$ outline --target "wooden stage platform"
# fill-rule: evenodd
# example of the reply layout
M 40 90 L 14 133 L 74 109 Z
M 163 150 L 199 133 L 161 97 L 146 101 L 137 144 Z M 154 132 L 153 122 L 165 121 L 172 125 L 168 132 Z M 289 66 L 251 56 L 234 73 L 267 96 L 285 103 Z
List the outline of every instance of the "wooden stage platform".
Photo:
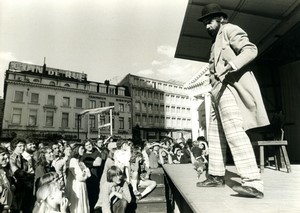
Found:
M 187 213 L 191 212 L 204 213 L 214 213 L 241 212 L 245 213 L 249 212 L 262 213 L 277 213 L 281 212 L 288 213 L 295 213 L 300 212 L 300 165 L 292 165 L 292 173 L 288 173 L 285 171 L 278 171 L 273 168 L 265 168 L 264 174 L 262 176 L 264 183 L 264 198 L 262 199 L 240 197 L 230 188 L 234 185 L 240 183 L 240 179 L 234 166 L 227 166 L 227 171 L 225 179 L 225 188 L 202 188 L 196 187 L 196 183 L 205 179 L 205 175 L 203 174 L 198 181 L 196 172 L 191 164 L 179 164 L 177 165 L 165 165 L 163 166 L 166 176 L 166 188 L 168 188 L 169 200 L 175 200 L 179 209 L 176 207 L 173 211 L 174 203 L 168 208 L 168 212 L 178 212 Z

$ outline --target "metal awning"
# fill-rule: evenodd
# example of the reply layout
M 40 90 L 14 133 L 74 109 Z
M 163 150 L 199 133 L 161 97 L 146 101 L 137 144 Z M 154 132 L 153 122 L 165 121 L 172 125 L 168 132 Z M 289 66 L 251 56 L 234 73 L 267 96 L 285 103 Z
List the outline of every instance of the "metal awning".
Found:
M 80 115 L 84 115 L 88 113 L 91 114 L 98 114 L 103 112 L 108 111 L 113 108 L 114 108 L 114 106 L 110 106 L 108 107 L 104 107 L 98 108 L 88 109 L 84 110 L 79 113 Z
M 229 22 L 236 24 L 243 28 L 248 33 L 250 40 L 258 46 L 259 54 L 261 54 L 265 51 L 280 38 L 286 34 L 290 30 L 297 25 L 300 19 L 300 0 L 224 0 L 220 1 L 202 0 L 189 0 L 175 54 L 175 58 L 181 58 L 206 62 L 208 61 L 211 44 L 211 40 L 207 33 L 205 28 L 197 19 L 201 16 L 201 12 L 204 5 L 214 2 L 220 4 L 224 11 L 228 14 Z

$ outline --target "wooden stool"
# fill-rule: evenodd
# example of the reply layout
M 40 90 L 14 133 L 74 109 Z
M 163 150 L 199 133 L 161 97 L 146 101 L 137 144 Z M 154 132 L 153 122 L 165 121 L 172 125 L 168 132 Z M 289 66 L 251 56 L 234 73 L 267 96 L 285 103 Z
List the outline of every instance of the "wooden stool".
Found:
M 263 173 L 264 169 L 264 147 L 267 146 L 279 146 L 279 149 L 282 153 L 287 170 L 288 174 L 289 173 L 291 172 L 291 168 L 289 159 L 286 148 L 285 146 L 288 144 L 286 140 L 269 140 L 267 141 L 257 141 L 253 142 L 253 145 L 258 146 L 259 146 L 260 152 L 260 172 Z M 278 165 L 275 166 L 279 169 Z

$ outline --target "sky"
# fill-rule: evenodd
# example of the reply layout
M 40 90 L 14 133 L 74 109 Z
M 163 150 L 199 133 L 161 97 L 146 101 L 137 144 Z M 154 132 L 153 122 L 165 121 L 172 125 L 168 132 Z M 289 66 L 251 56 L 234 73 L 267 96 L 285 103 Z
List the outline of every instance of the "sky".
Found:
M 195 61 L 175 58 L 175 52 L 188 2 L 188 0 L 0 0 L 0 96 L 3 96 L 4 75 L 10 61 L 17 61 L 39 65 L 43 65 L 45 56 L 47 66 L 54 68 L 86 73 L 89 81 L 103 82 L 108 79 L 115 85 L 129 73 L 136 75 L 163 80 L 188 81 L 200 70 L 204 63 Z

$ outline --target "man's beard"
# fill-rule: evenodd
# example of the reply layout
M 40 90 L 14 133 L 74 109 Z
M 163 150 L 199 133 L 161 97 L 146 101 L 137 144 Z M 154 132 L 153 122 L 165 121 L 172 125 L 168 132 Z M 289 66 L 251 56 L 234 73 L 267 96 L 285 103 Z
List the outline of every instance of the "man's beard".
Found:
M 217 35 L 220 28 L 220 23 L 217 28 L 212 30 L 208 29 L 207 30 L 208 34 L 214 39 L 215 39 Z

